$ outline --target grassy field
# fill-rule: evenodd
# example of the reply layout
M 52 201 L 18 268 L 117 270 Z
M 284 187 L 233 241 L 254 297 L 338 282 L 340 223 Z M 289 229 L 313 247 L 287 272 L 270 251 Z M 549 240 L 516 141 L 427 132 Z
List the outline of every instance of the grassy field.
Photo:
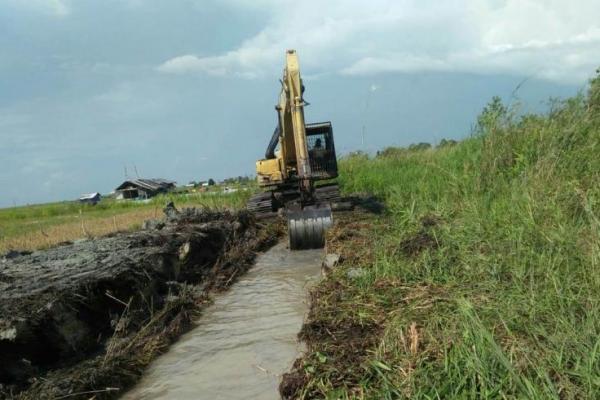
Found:
M 154 197 L 148 202 L 133 201 L 131 200 L 119 201 L 112 199 L 104 199 L 96 205 L 86 205 L 75 202 L 64 202 L 0 209 L 0 254 L 13 249 L 24 250 L 31 250 L 49 247 L 58 243 L 88 237 L 95 237 L 118 231 L 125 231 L 139 228 L 144 220 L 163 217 L 162 209 L 168 201 L 172 201 L 179 207 L 242 208 L 252 191 L 241 191 L 225 194 L 219 191 L 203 193 L 176 193 Z
M 367 223 L 356 222 L 333 231 L 330 250 L 340 251 L 346 260 L 314 291 L 312 313 L 302 335 L 309 341 L 309 352 L 302 365 L 304 380 L 297 397 L 386 399 L 391 398 L 442 399 L 467 398 L 600 399 L 600 78 L 596 78 L 585 95 L 554 103 L 545 115 L 519 115 L 495 98 L 480 114 L 475 134 L 458 144 L 419 151 L 388 149 L 372 159 L 360 154 L 346 158 L 341 164 L 341 183 L 346 193 L 365 192 L 379 196 L 388 207 L 385 215 Z

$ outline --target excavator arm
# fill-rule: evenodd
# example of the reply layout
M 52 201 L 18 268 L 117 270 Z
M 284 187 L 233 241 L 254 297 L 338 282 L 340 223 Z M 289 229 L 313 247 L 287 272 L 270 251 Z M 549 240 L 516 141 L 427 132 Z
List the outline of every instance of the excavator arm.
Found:
M 299 180 L 299 187 L 303 201 L 310 201 L 312 194 L 312 187 L 311 172 L 306 133 L 306 127 L 304 117 L 304 112 L 303 87 L 300 75 L 298 58 L 295 50 L 288 50 L 286 54 L 286 67 L 284 73 L 284 82 L 282 90 L 286 92 L 285 98 L 287 103 L 284 109 L 285 114 L 289 113 L 289 115 L 284 115 L 284 119 L 287 118 L 291 119 L 292 129 L 292 134 L 288 136 L 288 140 L 291 138 L 294 142 L 296 157 L 296 163 L 297 173 Z

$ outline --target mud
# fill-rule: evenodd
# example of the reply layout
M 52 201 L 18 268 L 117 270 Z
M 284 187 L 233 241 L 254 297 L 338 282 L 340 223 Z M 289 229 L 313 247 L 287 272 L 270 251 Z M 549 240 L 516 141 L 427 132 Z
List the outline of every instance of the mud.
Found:
M 421 229 L 411 235 L 406 239 L 400 242 L 399 249 L 406 257 L 415 257 L 417 256 L 427 249 L 436 248 L 440 246 L 439 239 L 437 239 L 431 231 L 431 229 L 437 226 L 440 222 L 439 218 L 433 215 L 422 217 L 421 224 Z
M 147 364 L 188 328 L 194 314 L 208 302 L 210 292 L 227 287 L 248 269 L 254 260 L 255 252 L 275 243 L 281 230 L 275 223 L 257 223 L 248 213 L 213 212 L 191 209 L 180 212 L 170 211 L 167 220 L 145 225 L 147 229 L 133 233 L 121 233 L 99 239 L 78 241 L 44 251 L 8 254 L 0 260 L 0 398 L 51 398 L 66 397 L 70 399 L 113 398 L 138 379 Z

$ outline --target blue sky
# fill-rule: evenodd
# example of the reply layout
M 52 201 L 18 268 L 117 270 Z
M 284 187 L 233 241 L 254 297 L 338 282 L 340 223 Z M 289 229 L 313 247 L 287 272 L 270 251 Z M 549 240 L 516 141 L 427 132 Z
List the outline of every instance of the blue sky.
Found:
M 467 136 L 478 113 L 494 94 L 529 110 L 542 110 L 548 97 L 567 97 L 583 89 L 600 62 L 600 0 L 563 1 L 503 0 L 475 1 L 374 0 L 366 1 L 210 0 L 161 1 L 127 0 L 1 0 L 0 13 L 0 207 L 75 198 L 88 191 L 109 192 L 123 180 L 126 168 L 130 176 L 154 177 L 170 178 L 182 183 L 192 180 L 254 174 L 254 161 L 262 156 L 276 120 L 274 108 L 286 48 L 297 48 L 305 80 L 308 121 L 332 120 L 338 151 L 373 150 L 386 146 Z M 365 126 L 365 145 L 360 139 Z

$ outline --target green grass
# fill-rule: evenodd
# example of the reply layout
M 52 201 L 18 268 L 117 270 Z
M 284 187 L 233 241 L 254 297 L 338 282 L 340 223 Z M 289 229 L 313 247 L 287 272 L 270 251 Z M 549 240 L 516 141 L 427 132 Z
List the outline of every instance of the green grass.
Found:
M 340 161 L 342 189 L 347 193 L 366 192 L 379 196 L 387 205 L 387 214 L 375 224 L 375 258 L 361 266 L 366 273 L 350 279 L 346 274 L 347 264 L 322 285 L 330 285 L 333 278 L 352 288 L 351 294 L 337 314 L 347 313 L 356 321 L 368 319 L 383 321 L 378 344 L 369 350 L 367 359 L 362 362 L 362 378 L 357 381 L 331 381 L 326 369 L 311 375 L 304 392 L 330 398 L 407 398 L 430 399 L 477 398 L 600 399 L 600 78 L 594 79 L 585 95 L 554 103 L 546 115 L 519 115 L 495 98 L 479 116 L 476 133 L 458 144 L 425 150 L 388 149 L 373 159 L 359 154 Z M 416 327 L 418 350 L 412 353 L 405 344 L 412 324 Z M 410 244 L 427 237 L 422 247 L 410 252 Z M 327 356 L 328 348 L 317 348 L 318 352 Z

